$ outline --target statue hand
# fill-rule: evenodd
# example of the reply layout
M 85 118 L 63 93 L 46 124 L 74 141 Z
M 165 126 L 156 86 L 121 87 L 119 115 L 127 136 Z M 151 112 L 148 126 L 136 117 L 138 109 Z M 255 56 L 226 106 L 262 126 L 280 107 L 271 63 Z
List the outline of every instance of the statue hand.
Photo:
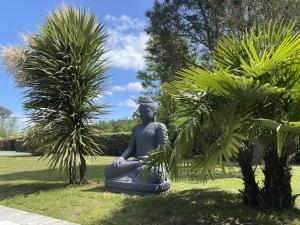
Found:
M 124 161 L 124 157 L 119 157 L 112 162 L 112 166 L 116 168 L 116 166 L 117 168 L 119 164 L 123 161 Z

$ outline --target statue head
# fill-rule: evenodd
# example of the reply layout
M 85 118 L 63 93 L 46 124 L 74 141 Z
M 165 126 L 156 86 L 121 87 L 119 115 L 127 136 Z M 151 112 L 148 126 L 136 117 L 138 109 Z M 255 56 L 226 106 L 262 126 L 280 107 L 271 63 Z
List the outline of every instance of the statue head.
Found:
M 140 104 L 138 109 L 140 114 L 140 119 L 141 117 L 142 122 L 146 123 L 149 122 L 154 122 L 156 119 L 156 105 L 154 101 L 149 97 L 145 97 L 143 101 Z

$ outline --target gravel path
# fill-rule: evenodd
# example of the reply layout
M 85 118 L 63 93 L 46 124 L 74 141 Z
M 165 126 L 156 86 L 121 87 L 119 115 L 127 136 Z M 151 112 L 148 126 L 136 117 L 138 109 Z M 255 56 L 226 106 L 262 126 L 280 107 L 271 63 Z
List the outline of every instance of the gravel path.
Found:
M 31 156 L 31 153 L 20 152 L 10 151 L 1 151 L 0 149 L 0 157 L 3 156 Z

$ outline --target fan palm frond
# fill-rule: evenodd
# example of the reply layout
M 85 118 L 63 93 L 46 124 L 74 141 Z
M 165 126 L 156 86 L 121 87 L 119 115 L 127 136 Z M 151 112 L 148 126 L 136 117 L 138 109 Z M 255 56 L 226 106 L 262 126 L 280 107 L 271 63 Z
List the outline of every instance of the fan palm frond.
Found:
M 223 40 L 219 41 L 215 49 L 213 56 L 214 64 L 217 69 L 227 69 L 233 72 L 238 75 L 242 75 L 241 72 L 241 60 L 246 60 L 248 63 L 250 60 L 247 52 L 248 48 L 248 44 L 259 51 L 260 54 L 265 51 L 269 51 L 274 48 L 285 39 L 291 37 L 295 31 L 296 21 L 292 22 L 284 21 L 280 23 L 273 23 L 270 21 L 269 23 L 262 26 L 259 26 L 247 32 L 240 32 L 236 34 L 232 33 L 226 36 Z
M 198 175 L 201 180 L 206 179 L 208 175 L 212 175 L 211 174 L 217 166 L 220 166 L 225 173 L 225 165 L 231 167 L 231 159 L 236 156 L 239 151 L 242 144 L 247 138 L 247 133 L 242 129 L 243 123 L 249 119 L 248 117 L 243 118 L 239 118 L 235 115 L 232 115 L 228 124 L 227 125 L 226 129 L 224 129 L 224 133 L 219 136 L 209 148 L 204 151 L 204 153 L 197 156 L 192 159 L 192 168 Z

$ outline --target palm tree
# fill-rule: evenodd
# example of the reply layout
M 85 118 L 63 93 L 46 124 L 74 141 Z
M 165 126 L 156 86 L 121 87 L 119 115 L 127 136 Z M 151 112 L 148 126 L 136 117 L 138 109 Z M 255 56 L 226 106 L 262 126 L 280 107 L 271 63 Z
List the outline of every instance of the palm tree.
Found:
M 156 163 L 164 163 L 172 176 L 178 176 L 182 167 L 182 161 L 186 161 L 187 165 L 192 171 L 193 176 L 197 175 L 202 179 L 206 179 L 218 165 L 225 171 L 227 167 L 231 165 L 231 159 L 237 157 L 242 169 L 245 187 L 243 191 L 243 198 L 246 203 L 253 206 L 261 204 L 268 204 L 272 207 L 281 208 L 289 208 L 293 206 L 294 202 L 290 186 L 290 167 L 288 161 L 291 151 L 285 151 L 282 147 L 283 140 L 280 127 L 275 130 L 276 135 L 274 138 L 274 130 L 263 121 L 289 121 L 296 119 L 295 115 L 299 115 L 299 107 L 290 107 L 299 103 L 300 68 L 299 64 L 300 34 L 294 31 L 294 24 L 281 23 L 262 27 L 248 32 L 230 35 L 218 44 L 214 56 L 215 71 L 205 71 L 198 68 L 191 68 L 180 71 L 176 81 L 163 85 L 162 89 L 174 99 L 179 108 L 178 115 L 181 126 L 174 148 L 171 153 L 165 151 L 154 153 L 149 159 L 151 167 Z M 258 138 L 265 141 L 265 159 L 266 165 L 264 169 L 266 178 L 264 190 L 260 190 L 257 184 L 251 162 L 252 154 L 252 145 Z M 201 154 L 193 155 L 195 143 L 200 140 L 202 147 Z M 275 164 L 282 169 L 270 172 L 269 163 L 282 162 Z M 280 201 L 270 201 L 270 194 L 274 200 L 275 192 Z M 280 175 L 284 182 L 273 179 Z M 271 179 L 272 187 L 267 183 L 269 178 Z M 277 145 L 270 145 L 277 139 Z M 268 155 L 269 151 L 276 154 Z M 275 191 L 276 184 L 279 190 Z
M 279 24 L 269 24 L 248 33 L 229 36 L 219 43 L 214 55 L 214 60 L 216 67 L 220 70 L 225 68 L 237 76 L 246 76 L 251 77 L 263 84 L 269 83 L 273 86 L 285 88 L 287 90 L 274 98 L 268 100 L 268 104 L 260 108 L 256 115 L 265 118 L 269 118 L 275 121 L 294 120 L 299 120 L 298 114 L 299 112 L 299 98 L 298 94 L 299 76 L 300 69 L 299 64 L 299 53 L 297 40 L 299 35 L 295 28 L 296 22 L 292 23 L 283 22 Z M 264 147 L 264 160 L 265 164 L 263 171 L 265 175 L 264 185 L 262 192 L 265 204 L 272 205 L 278 208 L 290 208 L 294 203 L 290 182 L 291 177 L 289 161 L 295 150 L 295 146 L 292 146 L 294 134 L 290 133 L 285 144 L 283 145 L 285 134 L 283 136 L 282 125 L 278 125 L 275 130 L 266 123 L 260 123 L 264 127 L 271 128 L 271 130 L 260 127 L 256 136 Z M 250 170 L 250 164 L 243 164 L 243 160 L 249 151 L 239 151 L 238 158 L 242 170 Z M 248 163 L 252 159 L 251 153 L 247 159 Z M 251 146 L 246 145 L 247 149 Z M 247 193 L 244 197 L 248 197 Z
M 93 138 L 95 131 L 91 122 L 104 112 L 105 105 L 98 104 L 95 100 L 102 92 L 106 76 L 104 74 L 107 70 L 104 47 L 104 43 L 107 37 L 104 33 L 104 26 L 98 23 L 96 17 L 83 10 L 78 9 L 73 6 L 63 5 L 51 13 L 44 24 L 40 28 L 40 33 L 32 35 L 28 53 L 20 71 L 28 77 L 24 86 L 27 88 L 24 106 L 30 117 L 30 122 L 38 128 L 38 132 L 33 132 L 35 141 L 39 149 L 44 151 L 43 157 L 49 159 L 49 166 L 51 170 L 58 167 L 61 172 L 68 171 L 70 184 L 76 184 L 76 168 L 79 160 L 80 176 L 80 183 L 86 183 L 86 164 L 87 156 L 96 156 L 101 152 L 99 146 Z

